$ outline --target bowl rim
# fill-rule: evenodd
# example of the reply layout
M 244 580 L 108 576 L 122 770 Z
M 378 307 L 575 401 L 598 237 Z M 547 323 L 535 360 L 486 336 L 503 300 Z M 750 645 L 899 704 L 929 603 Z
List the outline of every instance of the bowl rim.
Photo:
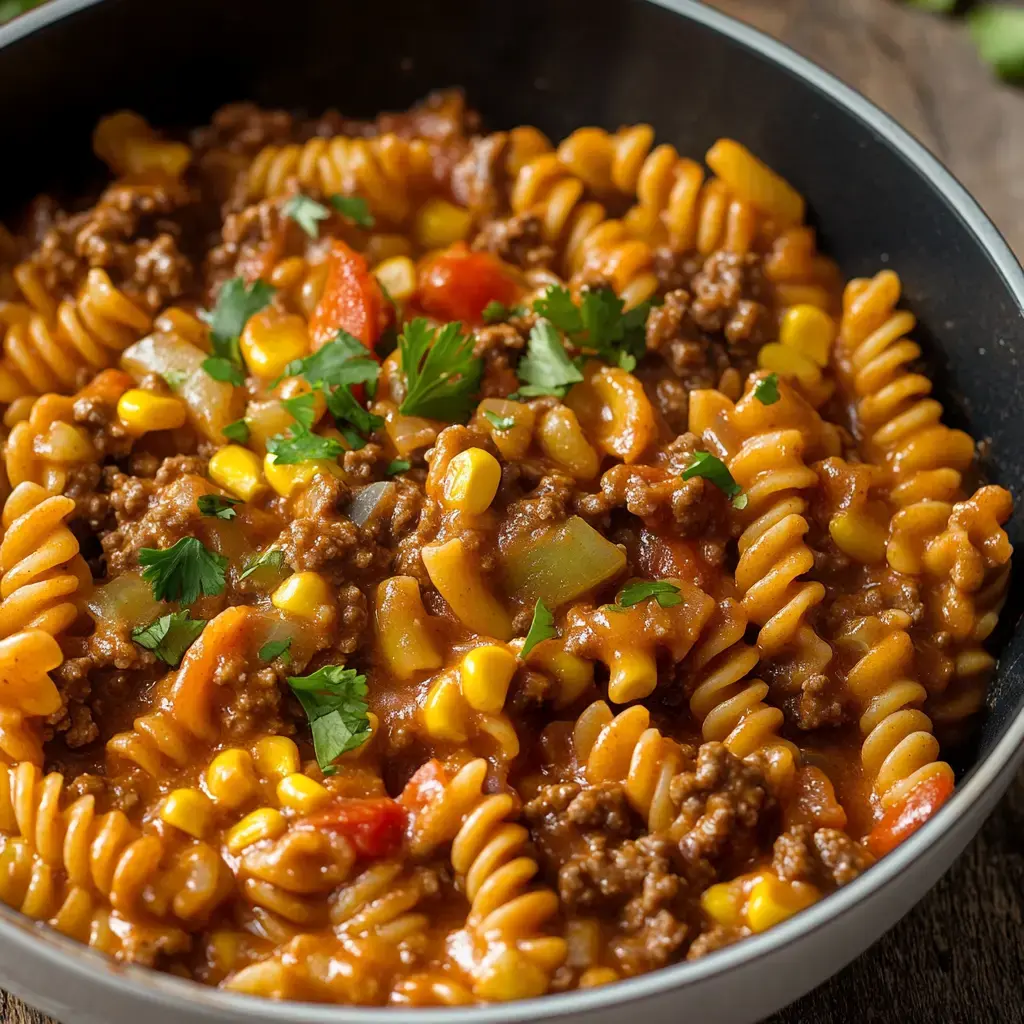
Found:
M 694 961 L 678 963 L 611 985 L 518 1001 L 514 1007 L 517 1021 L 537 1021 L 607 1009 L 681 989 L 734 969 L 801 940 L 854 910 L 859 904 L 896 885 L 938 839 L 951 831 L 967 809 L 982 801 L 990 787 L 1001 795 L 1001 788 L 1024 759 L 1024 705 L 1006 726 L 1004 735 L 981 761 L 972 766 L 938 814 L 872 869 L 826 899 L 764 933 Z M 276 1001 L 211 988 L 142 967 L 112 963 L 108 958 L 0 904 L 0 941 L 26 949 L 55 969 L 108 989 L 131 988 L 132 997 L 166 1005 L 194 1005 L 283 1024 L 300 1018 L 312 1024 L 447 1024 L 456 1016 L 460 1024 L 496 1024 L 509 1019 L 504 1004 L 460 1008 L 455 1015 L 450 1008 L 353 1007 L 340 1005 Z M 949 170 L 907 131 L 863 95 L 814 63 L 766 34 L 696 0 L 645 0 L 725 37 L 801 80 L 881 139 L 919 174 L 931 183 L 980 244 L 1024 317 L 1024 270 L 991 220 Z M 0 51 L 24 37 L 104 0 L 53 0 L 0 28 Z M 1000 677 L 1013 673 L 1024 660 L 1024 653 L 999 671 Z

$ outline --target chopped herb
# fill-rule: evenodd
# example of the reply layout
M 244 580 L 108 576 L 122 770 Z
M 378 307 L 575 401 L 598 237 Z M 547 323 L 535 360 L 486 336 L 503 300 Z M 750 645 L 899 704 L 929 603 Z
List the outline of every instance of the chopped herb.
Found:
M 519 654 L 520 659 L 525 659 L 536 645 L 546 640 L 554 638 L 558 635 L 554 625 L 554 617 L 552 613 L 542 601 L 538 599 L 535 605 L 533 617 L 522 648 Z
M 385 424 L 383 417 L 369 412 L 355 398 L 348 387 L 337 387 L 326 395 L 327 405 L 340 431 L 352 449 L 357 450 L 365 446 L 367 437 Z
M 508 431 L 516 425 L 515 417 L 511 416 L 500 416 L 496 413 L 490 410 L 483 410 L 483 415 L 497 431 Z
M 270 302 L 275 289 L 265 282 L 258 280 L 248 287 L 240 276 L 225 282 L 219 293 L 216 305 L 209 319 L 213 355 L 202 362 L 203 369 L 216 380 L 240 386 L 245 381 L 245 371 L 239 340 L 243 330 L 250 317 L 264 309 Z
M 271 386 L 275 386 L 286 376 L 302 376 L 311 386 L 324 388 L 355 383 L 359 381 L 349 378 L 349 368 L 353 361 L 363 360 L 377 365 L 361 342 L 346 331 L 339 329 L 335 337 L 309 356 L 291 361 L 286 367 L 284 373 Z
M 654 597 L 662 608 L 668 608 L 680 604 L 683 600 L 678 586 L 665 581 L 636 581 L 625 586 L 619 595 L 617 604 L 623 608 L 627 608 Z
M 345 450 L 340 441 L 313 433 L 297 422 L 288 432 L 276 435 L 268 439 L 266 445 L 267 451 L 275 457 L 275 462 L 282 465 L 294 465 L 305 461 L 325 459 L 334 460 Z
M 535 300 L 533 306 L 535 312 L 565 333 L 571 335 L 580 333 L 583 329 L 583 323 L 580 311 L 567 288 L 560 285 L 550 285 L 541 296 Z
M 240 444 L 244 444 L 249 440 L 250 434 L 250 428 L 244 419 L 240 419 L 228 424 L 222 429 L 223 436 L 229 440 Z
M 159 658 L 171 667 L 177 667 L 186 651 L 197 638 L 205 626 L 207 620 L 191 618 L 187 610 L 182 610 L 159 618 L 147 626 L 132 629 L 132 640 L 145 649 L 151 651 Z
M 168 549 L 141 548 L 139 552 L 139 562 L 143 567 L 142 577 L 152 585 L 153 595 L 157 600 L 180 601 L 186 605 L 192 604 L 200 595 L 215 596 L 223 592 L 225 585 L 225 571 L 228 559 L 209 550 L 196 538 L 186 536 Z
M 506 321 L 512 317 L 524 315 L 527 311 L 525 307 L 521 305 L 510 307 L 496 300 L 490 300 L 482 311 L 482 319 L 488 324 Z
M 780 397 L 778 386 L 778 376 L 774 373 L 770 373 L 765 377 L 758 380 L 754 388 L 754 397 L 762 404 L 766 406 L 774 404 L 779 401 Z
M 375 225 L 375 219 L 371 212 L 365 199 L 357 196 L 346 196 L 339 194 L 333 194 L 330 198 L 331 205 L 341 214 L 363 228 L 368 229 Z
M 1011 81 L 1024 79 L 1024 9 L 1001 4 L 983 4 L 972 9 L 967 16 L 970 33 L 982 59 L 989 64 L 999 77 Z
M 305 677 L 289 677 L 288 682 L 309 718 L 315 753 L 319 766 L 326 772 L 340 755 L 361 746 L 371 735 L 366 698 L 368 690 L 365 677 L 352 669 L 328 665 Z
M 235 386 L 242 386 L 245 382 L 245 372 L 241 365 L 228 358 L 219 356 L 211 356 L 202 361 L 202 369 L 212 378 L 220 382 L 230 383 Z
M 400 406 L 400 412 L 453 422 L 464 422 L 469 416 L 482 374 L 482 360 L 473 355 L 473 339 L 463 334 L 459 321 L 434 329 L 426 319 L 418 318 L 406 324 L 398 340 L 402 370 L 406 377 L 407 387 L 406 396 Z
M 295 221 L 304 232 L 312 239 L 317 239 L 319 234 L 319 222 L 326 219 L 331 215 L 327 207 L 300 193 L 291 197 L 284 205 L 281 214 Z
M 160 375 L 175 394 L 180 391 L 183 386 L 188 379 L 189 374 L 183 370 L 173 369 L 164 370 Z
M 397 459 L 390 462 L 386 468 L 385 473 L 388 476 L 392 476 L 406 472 L 411 468 L 411 461 L 401 459 Z
M 315 395 L 310 392 L 287 399 L 282 400 L 282 404 L 302 428 L 307 430 L 311 429 L 315 421 Z
M 284 552 L 273 547 L 247 561 L 239 577 L 240 581 L 249 577 L 258 570 L 264 568 L 279 570 L 284 566 Z
M 747 506 L 747 496 L 732 476 L 724 462 L 707 452 L 695 452 L 692 464 L 683 471 L 682 477 L 685 481 L 695 477 L 701 477 L 710 481 L 729 497 L 734 508 L 741 510 Z
M 258 652 L 258 656 L 262 661 L 271 662 L 280 657 L 284 665 L 287 666 L 291 664 L 291 657 L 289 650 L 292 643 L 292 637 L 288 637 L 278 641 L 269 641 L 262 646 Z
M 241 499 L 215 494 L 207 494 L 199 497 L 197 502 L 201 515 L 215 517 L 224 520 L 231 520 L 237 515 L 234 506 L 242 503 Z
M 531 328 L 526 353 L 519 363 L 517 373 L 522 384 L 518 393 L 524 396 L 551 395 L 564 396 L 570 385 L 583 380 L 583 375 L 566 353 L 561 337 L 553 325 L 548 320 L 540 320 Z

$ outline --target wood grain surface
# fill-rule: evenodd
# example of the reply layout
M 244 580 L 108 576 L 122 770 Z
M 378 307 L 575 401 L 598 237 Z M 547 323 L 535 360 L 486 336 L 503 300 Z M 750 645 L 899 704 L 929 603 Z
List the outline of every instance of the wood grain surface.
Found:
M 710 0 L 711 5 L 746 21 L 791 45 L 864 93 L 928 146 L 980 201 L 1020 257 L 1024 255 L 1024 91 L 998 84 L 977 58 L 963 26 L 913 10 L 891 0 Z M 770 1024 L 934 1024 L 1024 1022 L 1024 778 L 1022 774 L 980 834 L 937 887 L 894 930 L 831 981 L 771 1019 Z M 5 1024 L 51 1024 L 46 1017 L 0 991 L 0 1020 Z

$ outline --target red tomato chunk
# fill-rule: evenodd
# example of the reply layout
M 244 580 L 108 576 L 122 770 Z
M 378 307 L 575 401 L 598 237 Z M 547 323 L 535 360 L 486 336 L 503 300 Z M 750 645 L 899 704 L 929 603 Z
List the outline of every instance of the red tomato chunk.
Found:
M 903 803 L 890 809 L 868 835 L 865 844 L 877 858 L 890 852 L 908 838 L 932 817 L 953 792 L 954 783 L 951 777 L 943 775 L 926 780 L 915 787 L 907 796 Z
M 492 300 L 507 305 L 513 305 L 519 297 L 519 288 L 499 260 L 487 253 L 470 251 L 464 243 L 457 243 L 428 263 L 421 273 L 419 281 L 420 304 L 425 312 L 440 320 L 458 320 L 468 324 L 479 323 L 484 309 Z
M 388 798 L 347 798 L 340 800 L 323 812 L 304 819 L 303 825 L 310 828 L 331 831 L 343 835 L 350 840 L 358 853 L 365 858 L 382 858 L 396 853 L 402 844 L 406 821 L 406 812 L 397 802 Z

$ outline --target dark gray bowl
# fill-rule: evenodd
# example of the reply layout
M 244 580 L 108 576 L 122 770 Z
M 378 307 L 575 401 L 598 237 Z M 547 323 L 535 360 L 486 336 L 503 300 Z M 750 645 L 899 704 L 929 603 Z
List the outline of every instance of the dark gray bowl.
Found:
M 284 5 L 253 0 L 57 0 L 0 31 L 0 122 L 4 129 L 4 201 L 14 204 L 45 188 L 70 191 L 100 170 L 90 159 L 89 134 L 99 115 L 127 105 L 159 124 L 199 123 L 224 101 L 243 99 L 314 110 L 335 105 L 354 115 L 403 107 L 434 87 L 461 83 L 494 128 L 532 122 L 558 138 L 580 125 L 649 121 L 683 152 L 699 156 L 720 135 L 741 139 L 807 196 L 825 246 L 851 275 L 871 274 L 884 265 L 899 269 L 952 421 L 992 440 L 991 478 L 1021 493 L 1024 451 L 1017 441 L 1024 418 L 1024 390 L 1018 358 L 1024 351 L 1024 274 L 1004 242 L 969 194 L 920 145 L 863 98 L 790 50 L 691 0 L 525 0 L 501 5 L 483 0 L 392 0 L 388 3 L 294 0 Z M 941 875 L 979 827 L 1009 782 L 1024 753 L 1024 633 L 1015 630 L 1021 589 L 1014 585 L 1001 630 L 1002 662 L 977 750 L 964 759 L 959 789 L 933 820 L 879 865 L 842 891 L 773 930 L 708 957 L 605 988 L 516 1004 L 465 1010 L 384 1011 L 273 1003 L 222 993 L 141 969 L 119 967 L 4 908 L 0 914 L 0 983 L 71 1024 L 177 1024 L 184 1020 L 268 1024 L 272 1022 L 483 1022 L 554 1019 L 600 1024 L 630 1019 L 747 1022 L 768 1014 L 836 972 L 904 914 Z M 1019 513 L 1008 526 L 1015 544 L 1022 533 Z

